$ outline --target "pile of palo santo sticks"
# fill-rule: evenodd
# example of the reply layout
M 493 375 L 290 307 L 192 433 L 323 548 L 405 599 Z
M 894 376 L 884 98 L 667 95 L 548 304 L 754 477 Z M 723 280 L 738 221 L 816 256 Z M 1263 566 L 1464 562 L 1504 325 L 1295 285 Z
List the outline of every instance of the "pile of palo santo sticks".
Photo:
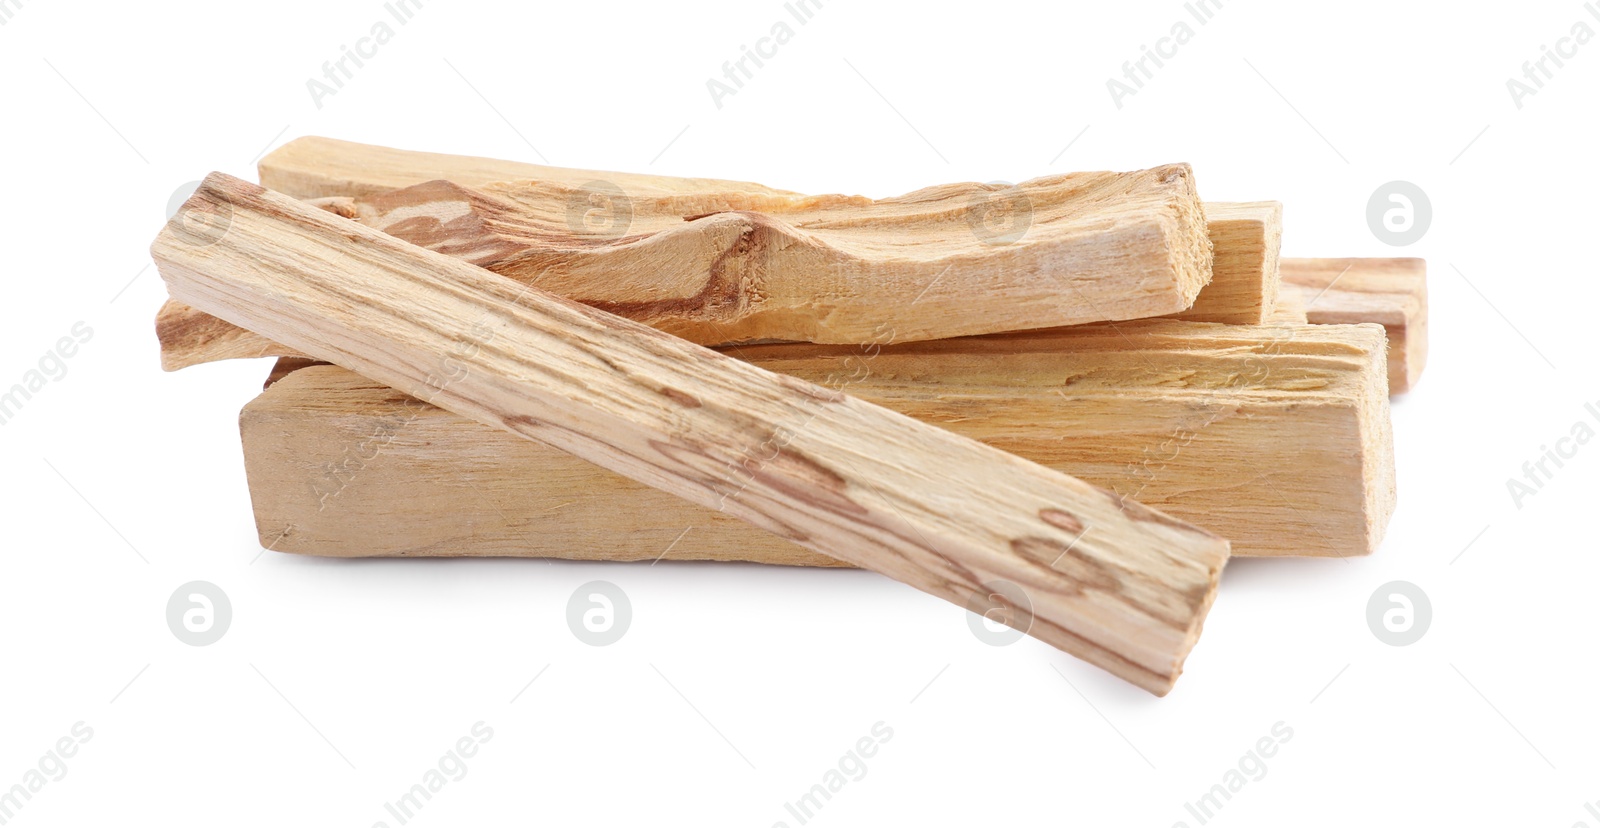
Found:
M 154 241 L 153 255 L 171 294 L 156 323 L 167 370 L 226 358 L 279 357 L 265 389 L 240 415 L 246 465 L 261 543 L 271 550 L 329 556 L 511 556 L 619 560 L 733 560 L 809 566 L 861 566 L 999 619 L 1160 695 L 1170 689 L 1196 639 L 1228 555 L 1358 556 L 1378 547 L 1395 501 L 1388 397 L 1415 382 L 1426 354 L 1424 268 L 1418 259 L 1280 259 L 1281 207 L 1276 202 L 1202 203 L 1189 166 L 1052 176 L 1009 186 L 952 183 L 889 199 L 793 193 L 750 183 L 576 170 L 300 138 L 260 162 L 261 186 L 213 173 Z

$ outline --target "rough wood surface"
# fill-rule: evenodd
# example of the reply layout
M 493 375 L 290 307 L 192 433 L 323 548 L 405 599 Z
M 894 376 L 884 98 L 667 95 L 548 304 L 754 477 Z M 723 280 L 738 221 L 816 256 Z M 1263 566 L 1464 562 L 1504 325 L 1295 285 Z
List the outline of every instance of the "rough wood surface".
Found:
M 526 229 L 506 229 L 503 222 L 477 221 L 490 215 L 477 209 L 461 188 L 441 181 L 414 187 L 403 194 L 389 193 L 369 198 L 330 198 L 317 201 L 323 208 L 355 219 L 402 239 L 468 260 L 519 280 L 532 281 L 553 292 L 663 328 L 686 321 L 674 309 L 663 315 L 658 306 L 629 304 L 621 297 L 638 295 L 639 289 L 602 267 L 579 271 L 563 265 L 559 281 L 527 255 L 531 245 Z M 1264 320 L 1264 308 L 1275 307 L 1278 281 L 1277 251 L 1281 229 L 1281 206 L 1274 202 L 1206 204 L 1208 229 L 1215 251 L 1212 280 L 1200 290 L 1191 309 L 1173 316 L 1191 321 L 1257 324 Z M 295 355 L 293 350 L 174 301 L 168 301 L 157 316 L 157 331 L 164 368 L 169 371 L 222 359 Z M 402 210 L 393 205 L 421 198 L 433 194 L 426 220 L 411 209 Z M 686 331 L 689 338 L 701 341 L 733 333 L 721 324 L 709 332 Z M 810 289 L 807 280 L 797 279 L 792 286 L 798 298 Z M 947 275 L 939 278 L 940 290 L 950 290 L 956 285 Z M 876 328 L 868 334 L 876 340 L 884 331 Z M 762 197 L 745 199 L 744 204 L 755 204 Z M 668 280 L 654 276 L 652 284 Z M 912 307 L 924 299 L 912 298 Z
M 1331 259 L 1286 259 L 1281 263 L 1285 289 L 1297 292 L 1305 306 L 1308 320 L 1315 324 L 1374 323 L 1384 325 L 1389 337 L 1389 374 L 1391 393 L 1407 392 L 1419 379 L 1427 358 L 1427 300 L 1425 260 L 1414 258 L 1335 258 Z
M 758 368 L 628 320 L 511 281 L 476 266 L 423 249 L 223 174 L 211 174 L 183 209 L 227 217 L 225 233 L 198 233 L 187 220 L 170 222 L 152 246 L 156 264 L 175 298 L 471 419 L 527 437 L 703 506 L 720 510 L 821 553 L 865 567 L 966 607 L 1002 603 L 1008 623 L 1156 694 L 1168 692 L 1198 634 L 1229 551 L 1226 540 L 1056 471 L 827 388 Z M 997 588 L 998 581 L 1017 585 L 1031 610 Z
M 446 181 L 435 181 L 376 196 L 344 200 L 334 209 L 380 231 L 704 345 L 770 341 L 858 344 L 878 341 L 889 327 L 900 342 L 1163 315 L 1189 308 L 1210 277 L 1212 254 L 1202 211 L 1187 164 L 1129 173 L 1074 173 L 1037 179 L 1011 187 L 968 183 L 936 186 L 895 198 L 773 195 L 713 191 L 653 197 L 599 185 L 587 188 L 541 181 L 494 183 L 472 188 Z
M 1294 297 L 1278 292 L 1278 238 L 1282 237 L 1282 206 L 1275 201 L 1251 201 L 1247 203 L 1206 203 L 1206 223 L 1214 252 L 1211 281 L 1199 291 L 1191 308 L 1173 316 L 1182 320 L 1242 324 L 1277 323 L 1306 323 L 1306 309 L 1294 304 Z M 173 371 L 213 361 L 268 356 L 301 356 L 291 348 L 170 299 L 155 318 L 155 333 L 162 346 L 162 369 Z M 449 254 L 465 247 L 445 245 L 387 221 L 382 230 Z M 343 216 L 355 217 L 364 211 L 353 198 L 322 198 L 317 204 Z M 476 250 L 474 263 L 494 269 L 493 260 Z M 627 311 L 600 293 L 600 303 L 627 316 Z M 607 289 L 608 279 L 586 289 L 590 294 Z M 1280 313 L 1277 306 L 1287 302 L 1289 308 Z
M 323 206 L 394 236 L 707 346 L 768 340 L 853 344 L 879 341 L 890 329 L 898 342 L 1164 315 L 1188 308 L 1210 277 L 1212 252 L 1188 166 L 1176 165 L 1134 173 L 1073 173 L 1006 187 L 955 183 L 878 201 L 852 196 L 799 196 L 710 191 L 687 195 L 645 196 L 599 186 L 589 189 L 548 182 L 518 182 L 470 187 L 438 180 L 375 196 L 329 200 Z M 285 355 L 282 349 L 170 304 L 157 318 L 165 364 L 181 367 L 207 357 Z
M 1261 324 L 1269 320 L 1276 304 L 1280 284 L 1279 263 L 1282 229 L 1282 205 L 1276 201 L 1238 203 L 1228 202 L 1208 202 L 1204 204 L 1209 236 L 1214 247 L 1213 278 L 1201 291 L 1190 308 L 1170 316 L 1187 321 L 1239 324 Z
M 1383 331 L 1374 325 L 1272 329 L 1149 321 L 1067 331 L 864 349 L 760 345 L 736 350 L 754 364 L 835 388 L 1071 474 L 1230 538 L 1235 556 L 1360 556 L 1377 549 L 1394 504 L 1394 470 L 1386 391 Z M 674 499 L 610 472 L 427 405 L 352 373 L 332 367 L 294 373 L 244 408 L 240 423 L 261 542 L 281 551 L 332 556 L 521 556 L 619 560 L 702 559 L 825 566 L 831 559 L 753 530 L 727 516 Z
M 1207 203 L 1208 226 L 1214 249 L 1213 280 L 1200 289 L 1192 309 L 1173 316 L 1187 321 L 1244 324 L 1273 323 L 1306 323 L 1304 308 L 1294 305 L 1295 296 L 1278 292 L 1277 238 L 1281 235 L 1281 206 L 1274 202 L 1249 203 Z M 170 298 L 159 311 L 156 324 L 163 369 L 173 371 L 213 361 L 240 358 L 279 357 L 304 357 L 291 348 L 218 319 Z M 318 199 L 319 205 L 341 215 L 354 216 L 361 211 L 351 198 Z M 385 228 L 410 242 L 428 244 L 421 235 L 408 236 L 404 228 Z M 1260 311 L 1265 305 L 1272 308 L 1265 316 Z M 492 264 L 489 260 L 479 259 L 473 263 Z M 590 288 L 604 290 L 605 282 Z M 1288 307 L 1280 313 L 1279 306 L 1288 302 Z

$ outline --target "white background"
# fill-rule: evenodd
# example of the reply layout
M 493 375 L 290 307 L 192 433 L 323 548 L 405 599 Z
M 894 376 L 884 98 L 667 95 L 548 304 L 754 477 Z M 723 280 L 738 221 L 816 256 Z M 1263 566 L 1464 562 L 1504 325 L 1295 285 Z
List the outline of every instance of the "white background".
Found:
M 68 368 L 0 429 L 5 540 L 0 578 L 0 789 L 14 784 L 80 720 L 95 734 L 9 824 L 399 824 L 384 810 L 481 719 L 495 735 L 412 823 L 799 825 L 786 809 L 881 720 L 895 735 L 812 821 L 818 825 L 950 824 L 1199 825 L 1186 809 L 1281 720 L 1294 736 L 1211 821 L 1217 825 L 1431 824 L 1600 826 L 1583 804 L 1600 800 L 1594 630 L 1600 445 L 1588 445 L 1519 510 L 1505 483 L 1581 419 L 1600 393 L 1595 361 L 1598 41 L 1589 43 L 1518 109 L 1505 84 L 1581 19 L 1600 29 L 1577 0 L 1509 6 L 1227 3 L 1139 93 L 1115 108 L 1105 82 L 1186 14 L 1179 3 L 899 4 L 830 0 L 738 94 L 714 106 L 705 82 L 786 14 L 779 3 L 429 3 L 336 95 L 315 106 L 305 82 L 387 14 L 379 3 L 12 3 L 0 36 L 1 387 L 10 387 L 80 320 L 95 331 Z M 579 167 L 753 180 L 800 191 L 891 195 L 931 184 L 1190 161 L 1207 200 L 1282 200 L 1287 256 L 1426 256 L 1430 270 L 1432 357 L 1421 385 L 1394 406 L 1400 502 L 1383 548 L 1367 559 L 1235 561 L 1177 690 L 1159 700 L 1033 640 L 991 648 L 968 632 L 964 611 L 870 573 L 732 566 L 571 564 L 534 561 L 326 561 L 259 552 L 237 442 L 236 411 L 259 390 L 267 362 L 233 362 L 162 374 L 151 322 L 165 292 L 146 255 L 174 189 L 215 169 L 250 178 L 260 153 L 304 134 Z M 1434 225 L 1420 243 L 1398 250 L 1375 240 L 1365 220 L 1368 195 L 1390 179 L 1414 181 L 1432 197 Z M 597 649 L 574 640 L 563 614 L 574 588 L 598 577 L 627 590 L 635 621 L 619 644 Z M 168 632 L 164 607 L 176 586 L 202 578 L 232 597 L 234 624 L 218 644 L 190 648 Z M 1409 648 L 1380 644 L 1364 621 L 1368 596 L 1394 578 L 1414 582 L 1432 598 L 1433 627 Z

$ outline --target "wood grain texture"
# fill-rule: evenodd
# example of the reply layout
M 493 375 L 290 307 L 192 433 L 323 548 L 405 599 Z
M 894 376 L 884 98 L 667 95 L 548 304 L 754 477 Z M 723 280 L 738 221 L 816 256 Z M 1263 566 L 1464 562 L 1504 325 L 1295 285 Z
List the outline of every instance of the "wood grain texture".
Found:
M 1377 549 L 1395 502 L 1383 331 L 1374 325 L 1273 329 L 1150 321 L 1057 332 L 858 349 L 790 345 L 733 350 L 759 366 L 832 387 L 1095 483 L 1229 538 L 1236 556 L 1361 556 Z M 523 556 L 618 560 L 699 559 L 828 566 L 833 560 L 755 531 L 732 518 L 673 498 L 594 466 L 414 400 L 377 383 L 332 367 L 294 373 L 244 408 L 240 423 L 261 542 L 281 551 L 330 556 Z
M 941 185 L 894 198 L 773 195 L 717 191 L 649 197 L 599 183 L 587 188 L 542 181 L 494 183 L 471 188 L 444 180 L 329 206 L 382 232 L 704 345 L 772 341 L 860 344 L 875 341 L 891 324 L 898 342 L 1154 316 L 1187 309 L 1210 276 L 1212 254 L 1191 170 L 1184 164 L 1128 173 L 1070 173 L 1004 186 L 969 183 Z
M 1019 586 L 1032 610 L 1012 604 L 1007 618 L 1028 633 L 1159 695 L 1171 689 L 1212 600 L 1229 545 L 1214 535 L 1056 471 L 827 388 L 764 370 L 625 319 L 531 288 L 216 172 L 208 177 L 183 209 L 227 218 L 224 232 L 197 233 L 186 219 L 168 223 L 151 250 L 171 293 L 184 302 L 456 413 L 550 446 L 703 506 L 715 508 L 810 549 L 878 572 L 963 606 L 985 606 L 1001 580 Z
M 155 327 L 163 370 L 172 371 L 216 361 L 270 357 L 303 359 L 307 356 L 294 349 L 225 321 L 182 302 L 168 298 L 156 314 Z
M 1305 322 L 1304 308 L 1293 304 L 1294 297 L 1279 292 L 1276 261 L 1278 225 L 1271 215 L 1282 213 L 1275 202 L 1249 204 L 1207 203 L 1205 209 L 1225 216 L 1234 208 L 1247 208 L 1261 213 L 1257 219 L 1207 219 L 1214 250 L 1213 280 L 1199 290 L 1192 309 L 1171 316 L 1189 321 L 1243 324 Z M 163 369 L 170 371 L 226 359 L 272 357 L 304 357 L 291 348 L 231 324 L 170 298 L 157 314 L 156 327 Z M 319 199 L 319 205 L 337 214 L 354 217 L 360 210 L 351 198 Z M 626 312 L 604 293 L 610 280 L 602 280 L 586 289 L 599 297 L 596 305 Z M 439 249 L 420 234 L 409 237 L 403 231 L 398 236 Z M 493 267 L 493 261 L 479 258 L 473 262 Z M 1292 304 L 1280 314 L 1277 308 L 1286 301 Z M 1264 316 L 1260 308 L 1270 305 L 1272 310 Z
M 1207 204 L 1205 208 L 1226 216 L 1233 207 L 1259 213 L 1256 219 L 1208 219 L 1215 252 L 1213 281 L 1201 289 L 1194 304 L 1204 312 L 1178 314 L 1188 321 L 1250 323 L 1265 322 L 1305 322 L 1303 308 L 1277 313 L 1277 306 L 1288 299 L 1276 295 L 1276 221 L 1270 217 L 1280 212 L 1275 202 L 1249 204 Z M 164 370 L 172 371 L 217 360 L 267 357 L 304 357 L 295 350 L 207 314 L 170 298 L 158 313 L 156 327 Z M 349 199 L 324 199 L 321 206 L 339 214 L 354 217 L 360 209 Z M 1273 306 L 1272 314 L 1262 320 L 1257 318 L 1264 303 Z M 1225 302 L 1208 298 L 1214 291 L 1229 297 Z M 590 287 L 590 292 L 605 289 L 607 279 Z M 474 257 L 474 263 L 482 264 L 493 261 Z M 406 240 L 426 242 L 419 234 Z M 440 252 L 459 252 L 448 248 Z
M 1191 172 L 1184 164 L 1133 173 L 1077 173 L 1038 179 L 1011 187 L 955 183 L 879 201 L 855 196 L 804 196 L 722 191 L 648 196 L 592 181 L 588 188 L 549 182 L 491 183 L 473 189 L 447 181 L 435 181 L 373 196 L 322 200 L 322 206 L 391 235 L 708 346 L 769 340 L 853 344 L 876 341 L 890 327 L 899 342 L 1155 316 L 1189 308 L 1210 277 L 1212 253 Z M 286 355 L 281 347 L 218 325 L 185 308 L 168 305 L 157 319 L 168 370 L 215 357 Z
M 1208 224 L 1208 234 L 1214 247 L 1213 278 L 1201 291 L 1190 308 L 1170 316 L 1187 321 L 1239 324 L 1262 324 L 1271 318 L 1280 290 L 1279 258 L 1282 230 L 1282 204 L 1271 201 L 1257 202 L 1206 202 L 1204 206 Z
M 1321 259 L 1285 259 L 1281 265 L 1285 289 L 1297 292 L 1306 308 L 1308 321 L 1318 324 L 1376 323 L 1384 326 L 1389 336 L 1389 374 L 1391 393 L 1398 394 L 1409 390 L 1419 379 L 1428 357 L 1426 261 L 1416 258 L 1325 258 Z
M 1279 292 L 1277 253 L 1281 228 L 1281 206 L 1274 202 L 1204 204 L 1214 251 L 1213 280 L 1201 288 L 1190 310 L 1171 316 L 1189 321 L 1243 324 L 1306 322 L 1304 308 L 1293 303 L 1296 296 Z M 156 327 L 164 370 L 173 371 L 213 361 L 241 358 L 302 356 L 291 348 L 218 319 L 170 298 L 158 313 Z M 494 260 L 478 249 L 442 245 L 386 221 L 381 228 L 407 240 L 452 254 L 471 249 L 469 261 L 494 268 Z M 314 202 L 337 214 L 356 218 L 363 210 L 355 198 L 326 198 Z M 586 289 L 599 298 L 598 304 L 622 311 L 604 292 L 610 280 L 602 280 Z M 1280 314 L 1278 309 L 1285 301 L 1291 304 Z

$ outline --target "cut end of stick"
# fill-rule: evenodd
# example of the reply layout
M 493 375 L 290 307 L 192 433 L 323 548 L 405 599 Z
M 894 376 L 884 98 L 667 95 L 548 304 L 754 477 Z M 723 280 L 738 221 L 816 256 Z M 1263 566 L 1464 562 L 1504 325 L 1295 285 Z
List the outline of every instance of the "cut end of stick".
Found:
M 1204 206 L 1209 238 L 1213 245 L 1212 278 L 1188 309 L 1170 317 L 1187 321 L 1253 325 L 1263 324 L 1274 311 L 1279 296 L 1282 207 L 1277 201 L 1256 202 L 1207 202 Z
M 1220 584 L 1221 576 L 1228 558 L 1225 550 L 1222 557 L 1209 571 L 1206 588 L 1200 594 L 1200 602 L 1170 671 L 1167 675 L 1165 689 L 1152 690 L 1156 695 L 1165 697 L 1175 685 L 1182 673 L 1188 657 L 1198 643 L 1206 619 L 1214 603 Z
M 1172 524 L 1186 545 L 1193 543 L 1197 533 L 1210 537 L 1207 556 L 1189 559 L 1189 563 L 1199 569 L 1188 596 L 1191 602 L 1188 625 L 1164 673 L 1158 673 L 1160 680 L 1146 688 L 1159 697 L 1167 695 L 1180 677 L 1188 657 L 1199 641 L 1205 620 L 1214 603 L 1219 587 L 1222 573 L 1231 556 L 1230 542 L 1206 530 L 1176 521 L 1150 508 L 1122 498 L 1125 507 L 1135 507 Z
M 1152 169 L 1162 182 L 1173 187 L 1169 202 L 1173 212 L 1171 224 L 1164 229 L 1172 259 L 1172 267 L 1178 281 L 1183 306 L 1168 312 L 1180 311 L 1192 307 L 1200 293 L 1213 280 L 1214 247 L 1210 236 L 1206 214 L 1197 191 L 1192 168 L 1188 163 L 1178 163 Z

